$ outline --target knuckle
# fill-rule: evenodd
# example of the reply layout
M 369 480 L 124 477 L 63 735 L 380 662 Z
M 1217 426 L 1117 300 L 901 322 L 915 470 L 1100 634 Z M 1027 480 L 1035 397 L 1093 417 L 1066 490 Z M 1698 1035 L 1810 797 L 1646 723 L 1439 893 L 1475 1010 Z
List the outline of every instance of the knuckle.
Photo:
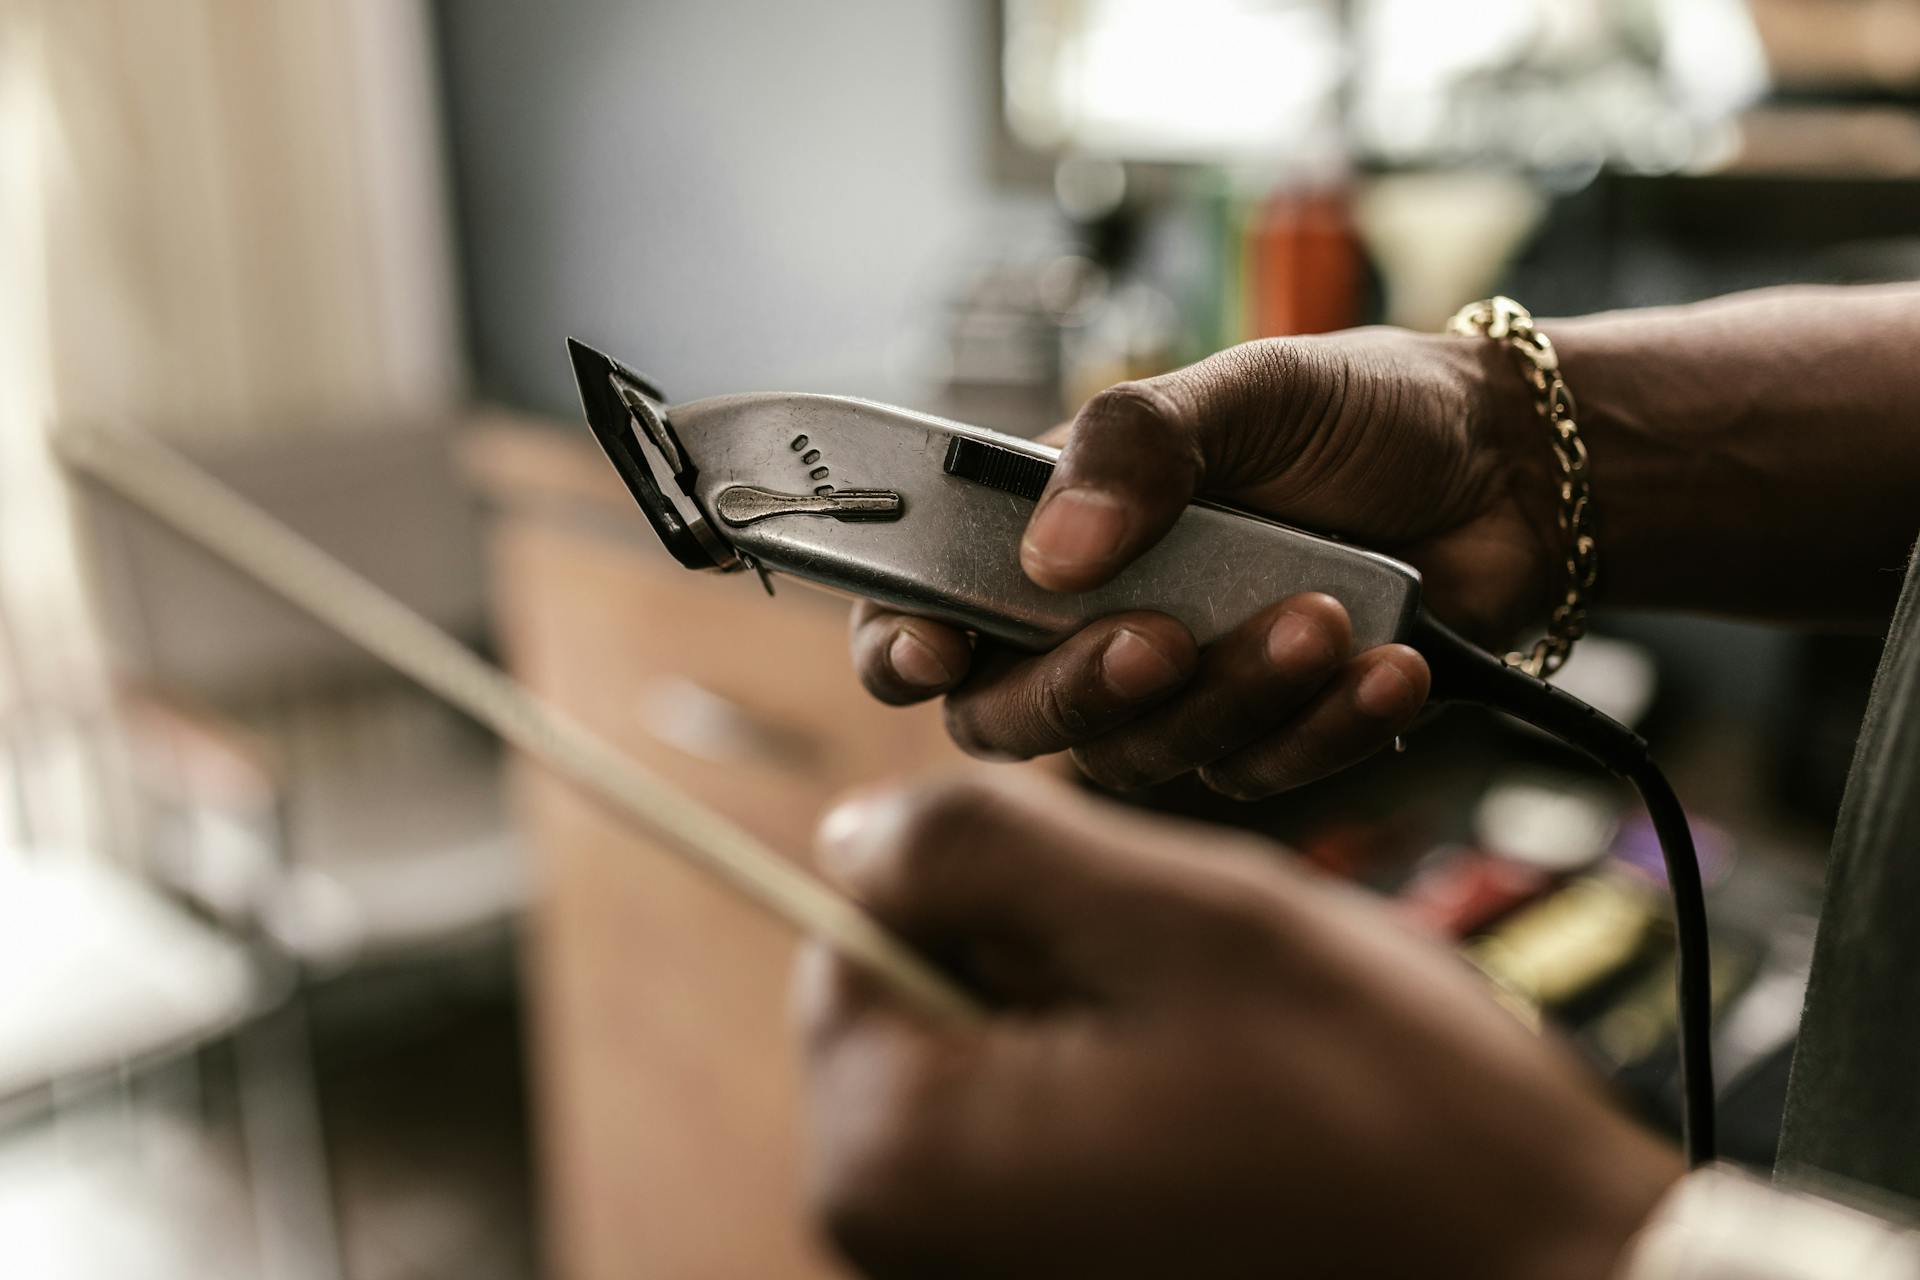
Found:
M 1265 753 L 1265 769 L 1273 792 L 1289 790 L 1339 769 L 1343 755 L 1339 744 L 1325 727 L 1310 719 L 1285 729 Z
M 1264 338 L 1235 345 L 1170 376 L 1178 382 L 1189 396 L 1202 402 L 1209 413 L 1239 418 L 1259 406 L 1273 406 L 1298 392 L 1307 355 L 1304 343 L 1298 338 Z
M 1049 740 L 1063 744 L 1077 741 L 1087 735 L 1090 723 L 1087 715 L 1060 680 L 1047 679 L 1039 682 L 1030 697 L 1031 715 L 1041 734 Z
M 1267 893 L 1254 891 L 1267 884 L 1276 873 L 1273 852 L 1266 847 L 1223 851 L 1220 857 L 1233 859 L 1216 868 L 1223 871 L 1194 894 L 1192 916 L 1209 951 L 1235 968 L 1250 971 L 1272 960 L 1284 952 L 1284 933 L 1278 926 Z
M 1299 781 L 1305 781 L 1331 771 L 1339 766 L 1345 753 L 1340 738 L 1315 719 L 1309 718 L 1292 727 L 1285 739 L 1286 748 L 1280 757 L 1290 767 L 1282 771 Z
M 1282 789 L 1269 781 L 1260 770 L 1239 762 L 1229 763 L 1216 763 L 1201 767 L 1198 772 L 1199 778 L 1208 789 L 1226 798 L 1244 802 L 1262 799 Z
M 1082 773 L 1104 789 L 1121 792 L 1138 790 L 1150 781 L 1146 771 L 1127 748 L 1116 744 L 1095 743 L 1078 746 L 1072 750 L 1071 757 Z
M 966 753 L 980 759 L 999 761 L 1025 759 L 1039 753 L 1058 750 L 1087 738 L 1096 726 L 1068 674 L 1049 667 L 1016 681 L 1002 681 L 991 689 L 963 690 L 948 696 L 943 714 L 949 737 Z
M 1173 388 L 1158 381 L 1134 380 L 1111 385 L 1091 398 L 1076 421 L 1073 436 L 1080 437 L 1125 435 L 1128 443 L 1158 444 L 1192 461 L 1197 468 L 1203 460 L 1189 425 L 1184 399 Z
M 1158 879 L 1137 886 L 1138 902 L 1128 914 L 1155 921 L 1155 930 L 1170 954 L 1190 956 L 1203 965 L 1254 974 L 1287 955 L 1290 923 L 1274 886 L 1288 875 L 1276 846 L 1251 835 L 1223 835 L 1204 850 L 1188 851 Z
M 1177 407 L 1164 391 L 1145 380 L 1128 380 L 1108 386 L 1095 394 L 1086 404 L 1085 418 L 1103 421 L 1131 420 L 1138 421 L 1153 420 L 1166 426 L 1179 418 Z
M 943 723 L 949 738 L 965 753 L 975 756 L 985 755 L 992 748 L 982 730 L 980 709 L 976 698 L 956 694 L 948 696 L 943 703 Z
M 1272 917 L 1256 908 L 1261 899 L 1250 899 L 1244 896 L 1222 900 L 1210 920 L 1208 945 L 1233 971 L 1251 973 L 1275 962 L 1284 952 L 1283 944 Z
M 948 736 L 964 753 L 977 759 L 992 761 L 1006 761 L 1019 758 L 1010 748 L 1006 726 L 1007 717 L 998 699 L 979 694 L 956 694 L 948 696 L 943 705 L 943 721 Z
M 1233 380 L 1239 384 L 1247 384 L 1264 391 L 1284 391 L 1298 386 L 1309 365 L 1311 347 L 1298 338 L 1274 337 L 1250 341 L 1225 353 L 1233 360 Z
M 953 838 L 976 824 L 994 807 L 995 799 L 989 786 L 977 779 L 961 775 L 926 780 L 909 788 L 899 796 L 898 816 L 891 843 L 899 870 L 912 878 L 933 871 L 957 842 Z

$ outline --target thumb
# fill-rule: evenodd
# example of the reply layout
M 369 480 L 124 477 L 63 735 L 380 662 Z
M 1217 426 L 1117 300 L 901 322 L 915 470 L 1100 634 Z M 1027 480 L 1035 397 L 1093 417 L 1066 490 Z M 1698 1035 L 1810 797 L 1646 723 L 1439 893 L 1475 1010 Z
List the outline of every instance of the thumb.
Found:
M 1117 384 L 1093 397 L 1076 416 L 1052 477 L 1035 510 L 1022 545 L 1022 566 L 1035 583 L 1056 591 L 1082 591 L 1102 584 L 1156 543 L 1198 491 L 1229 491 L 1288 465 L 1301 446 L 1301 425 L 1315 414 L 1324 414 L 1342 394 L 1337 370 L 1306 341 L 1269 339 L 1242 344 L 1162 376 Z
M 1022 568 L 1037 585 L 1056 591 L 1083 591 L 1100 585 L 1157 542 L 1193 497 L 1207 466 L 1186 401 L 1169 378 L 1120 383 L 1097 394 L 1077 413 L 1049 483 L 1036 506 L 1021 546 Z

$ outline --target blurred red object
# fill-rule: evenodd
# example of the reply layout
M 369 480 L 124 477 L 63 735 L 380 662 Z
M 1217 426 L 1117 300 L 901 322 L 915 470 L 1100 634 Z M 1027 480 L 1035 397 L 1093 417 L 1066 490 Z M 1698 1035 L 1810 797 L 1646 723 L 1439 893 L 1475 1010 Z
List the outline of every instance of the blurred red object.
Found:
M 1298 843 L 1298 851 L 1305 860 L 1332 875 L 1345 880 L 1361 881 L 1384 865 L 1410 857 L 1424 842 L 1410 846 L 1404 833 L 1390 824 L 1362 822 L 1336 822 L 1321 826 Z
M 1437 936 L 1457 940 L 1470 936 L 1546 892 L 1554 883 L 1554 877 L 1542 869 L 1465 847 L 1456 847 L 1429 860 L 1400 891 L 1393 906 L 1402 919 Z

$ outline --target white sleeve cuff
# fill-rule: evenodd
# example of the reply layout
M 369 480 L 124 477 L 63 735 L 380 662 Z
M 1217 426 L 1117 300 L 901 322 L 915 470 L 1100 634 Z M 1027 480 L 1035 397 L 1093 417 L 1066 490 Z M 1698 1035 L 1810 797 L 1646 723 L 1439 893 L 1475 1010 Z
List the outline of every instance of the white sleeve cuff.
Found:
M 1619 1280 L 1920 1280 L 1920 1233 L 1833 1201 L 1781 1190 L 1730 1166 L 1716 1165 L 1688 1174 L 1667 1193 L 1629 1247 L 1616 1275 Z

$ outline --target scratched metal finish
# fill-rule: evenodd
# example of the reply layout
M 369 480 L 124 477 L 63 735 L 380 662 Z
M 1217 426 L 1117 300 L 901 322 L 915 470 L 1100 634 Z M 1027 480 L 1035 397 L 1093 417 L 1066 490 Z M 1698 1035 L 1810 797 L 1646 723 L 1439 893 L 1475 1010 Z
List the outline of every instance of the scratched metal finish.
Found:
M 943 619 L 1030 649 L 1047 649 L 1093 619 L 1127 610 L 1152 609 L 1182 620 L 1202 644 L 1224 634 L 1266 605 L 1301 590 L 1321 590 L 1342 601 L 1351 615 L 1357 648 L 1406 637 L 1420 597 L 1418 572 L 1396 560 L 1226 509 L 1196 503 L 1156 546 L 1104 587 L 1078 594 L 1049 593 L 1028 580 L 1018 562 L 1018 545 L 1033 503 L 943 472 L 949 436 L 957 432 L 1051 461 L 1058 451 L 1028 441 L 879 404 L 840 397 L 778 394 L 717 397 L 672 408 L 672 427 L 699 470 L 697 496 L 708 511 L 728 485 L 747 484 L 800 495 L 827 483 L 837 488 L 898 491 L 904 499 L 900 518 L 882 523 L 849 523 L 806 513 L 765 519 L 725 532 L 728 540 L 763 566 L 922 616 Z

